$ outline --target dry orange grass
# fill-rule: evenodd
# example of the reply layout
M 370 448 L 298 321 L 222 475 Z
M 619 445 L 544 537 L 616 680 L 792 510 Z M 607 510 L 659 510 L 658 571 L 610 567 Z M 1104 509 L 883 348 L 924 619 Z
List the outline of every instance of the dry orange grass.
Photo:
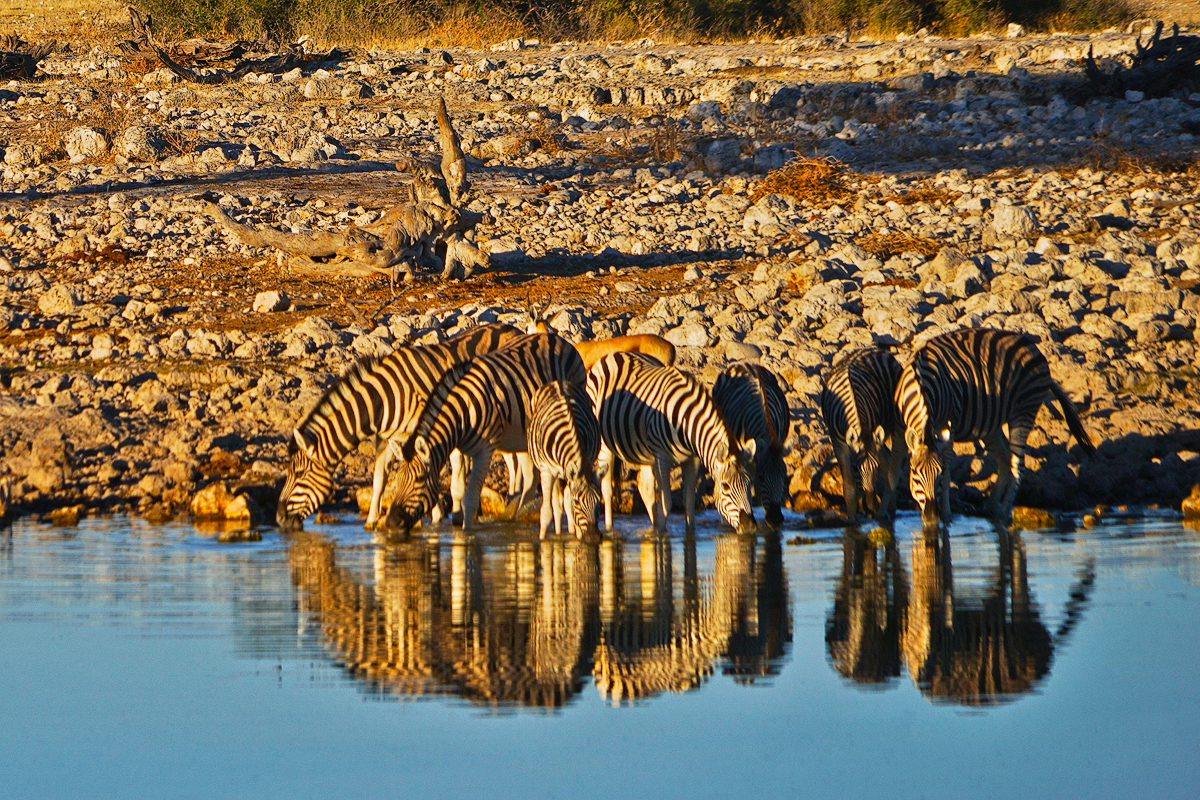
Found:
M 961 193 L 953 192 L 943 188 L 923 186 L 905 192 L 896 196 L 885 198 L 883 202 L 895 201 L 901 205 L 912 205 L 920 203 L 932 204 L 936 202 L 952 202 L 960 197 Z
M 854 241 L 855 243 L 868 253 L 883 259 L 906 252 L 915 252 L 925 256 L 933 256 L 942 249 L 942 245 L 933 240 L 904 233 L 894 233 L 882 235 L 872 233 Z
M 832 206 L 852 196 L 852 192 L 846 184 L 846 168 L 841 164 L 831 159 L 797 158 L 781 168 L 770 172 L 754 188 L 750 196 L 751 202 L 756 202 L 768 194 L 777 194 L 789 196 L 797 200 L 822 207 Z

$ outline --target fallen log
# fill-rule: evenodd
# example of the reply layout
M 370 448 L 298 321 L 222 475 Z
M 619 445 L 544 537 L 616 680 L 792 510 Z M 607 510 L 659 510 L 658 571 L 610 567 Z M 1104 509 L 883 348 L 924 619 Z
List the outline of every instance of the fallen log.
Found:
M 237 80 L 250 73 L 281 73 L 313 64 L 339 60 L 345 57 L 345 53 L 336 47 L 325 53 L 309 53 L 296 44 L 285 51 L 258 59 L 241 58 L 239 53 L 236 64 L 229 69 L 216 69 L 211 73 L 202 74 L 196 70 L 204 67 L 197 56 L 202 52 L 218 53 L 218 60 L 222 62 L 230 60 L 231 54 L 238 51 L 241 43 L 231 43 L 229 50 L 221 51 L 213 47 L 203 48 L 196 45 L 191 51 L 197 69 L 186 67 L 174 58 L 163 45 L 156 40 L 153 33 L 149 15 L 144 20 L 137 11 L 129 7 L 131 25 L 137 39 L 126 42 L 123 48 L 128 54 L 135 51 L 140 55 L 142 46 L 172 72 L 184 80 L 198 84 L 215 85 Z
M 1128 68 L 1120 67 L 1106 74 L 1097 64 L 1091 46 L 1084 65 L 1091 93 L 1095 95 L 1123 96 L 1126 91 L 1138 91 L 1149 97 L 1165 96 L 1180 88 L 1200 89 L 1200 37 L 1192 35 L 1180 35 L 1178 25 L 1174 25 L 1172 36 L 1164 41 L 1161 37 L 1163 24 L 1160 20 L 1147 44 L 1142 45 L 1140 34 L 1135 43 L 1136 51 Z
M 36 44 L 31 44 L 12 34 L 0 35 L 0 79 L 9 80 L 29 80 L 34 77 L 39 63 L 57 49 L 57 41 L 53 40 Z

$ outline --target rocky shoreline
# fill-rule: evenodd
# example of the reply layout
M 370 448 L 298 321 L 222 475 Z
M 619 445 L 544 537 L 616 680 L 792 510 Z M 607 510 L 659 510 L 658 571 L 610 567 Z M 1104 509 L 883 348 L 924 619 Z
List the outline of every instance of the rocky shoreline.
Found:
M 485 321 L 523 322 L 528 306 L 548 302 L 550 323 L 570 339 L 656 332 L 677 345 L 680 363 L 710 381 L 730 362 L 755 358 L 782 377 L 792 409 L 793 508 L 821 512 L 837 499 L 836 477 L 814 399 L 828 363 L 845 348 L 883 342 L 903 353 L 935 334 L 967 325 L 1004 328 L 1034 335 L 1100 448 L 1096 459 L 1080 462 L 1063 422 L 1044 410 L 1033 436 L 1019 505 L 1068 510 L 1123 504 L 1177 508 L 1200 477 L 1200 356 L 1194 338 L 1200 312 L 1199 97 L 1090 97 L 1081 64 L 1090 47 L 1102 68 L 1113 68 L 1135 50 L 1135 33 L 1028 37 L 845 42 L 840 36 L 732 46 L 666 46 L 648 42 L 543 46 L 514 39 L 487 52 L 372 52 L 282 75 L 250 75 L 234 85 L 182 85 L 166 69 L 140 74 L 105 48 L 47 58 L 37 78 L 0 86 L 0 478 L 17 513 L 126 512 L 162 518 L 189 513 L 196 492 L 218 480 L 260 488 L 278 481 L 289 429 L 347 363 L 403 342 L 430 341 Z M 431 150 L 438 134 L 431 104 L 444 95 L 469 154 L 475 209 L 492 219 L 476 233 L 493 266 L 470 280 L 437 284 L 430 275 L 391 291 L 384 281 L 317 282 L 289 274 L 272 252 L 243 245 L 205 212 L 204 192 L 238 222 L 299 232 L 372 224 L 383 208 L 405 199 L 410 178 L 392 162 Z M 346 461 L 343 505 L 369 476 L 367 449 Z M 964 458 L 954 469 L 959 482 L 988 474 L 987 458 Z M 967 484 L 958 497 L 968 511 L 981 495 Z

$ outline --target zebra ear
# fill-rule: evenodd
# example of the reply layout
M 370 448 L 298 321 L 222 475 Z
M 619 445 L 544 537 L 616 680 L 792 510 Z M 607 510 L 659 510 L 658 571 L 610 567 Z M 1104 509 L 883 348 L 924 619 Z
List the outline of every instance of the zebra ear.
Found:
M 757 447 L 757 441 L 753 438 L 749 438 L 741 444 L 741 454 L 744 460 L 751 461 L 755 458 Z
M 430 448 L 428 440 L 422 436 L 420 437 L 415 437 L 412 443 L 413 454 L 422 458 L 423 459 L 427 459 L 430 454 Z
M 947 427 L 942 430 L 939 435 L 939 438 L 942 443 L 949 443 L 951 440 L 951 430 Z
M 313 448 L 304 438 L 298 429 L 294 431 L 294 439 L 297 445 L 299 451 L 303 453 L 309 460 L 316 460 L 316 455 Z

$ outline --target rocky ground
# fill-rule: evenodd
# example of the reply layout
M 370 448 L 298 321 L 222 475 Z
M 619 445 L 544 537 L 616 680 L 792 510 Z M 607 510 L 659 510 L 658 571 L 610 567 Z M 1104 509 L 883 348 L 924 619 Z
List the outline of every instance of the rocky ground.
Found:
M 182 84 L 168 71 L 127 63 L 110 46 L 50 57 L 35 79 L 0 86 L 0 462 L 15 508 L 35 514 L 71 506 L 163 516 L 184 513 L 195 490 L 218 477 L 261 483 L 277 477 L 290 428 L 348 361 L 401 342 L 427 341 L 485 321 L 523 321 L 527 306 L 548 302 L 552 324 L 570 338 L 653 332 L 676 343 L 682 365 L 709 379 L 735 360 L 755 358 L 781 375 L 792 407 L 795 507 L 821 507 L 836 488 L 814 399 L 826 367 L 840 351 L 876 342 L 907 350 L 934 334 L 964 326 L 1001 327 L 1034 335 L 1100 446 L 1098 458 L 1082 462 L 1059 417 L 1043 410 L 1019 503 L 1074 510 L 1099 503 L 1178 506 L 1200 475 L 1200 399 L 1195 329 L 1200 312 L 1199 95 L 1092 97 L 1080 76 L 1088 48 L 1110 70 L 1134 51 L 1134 34 L 1108 34 L 846 41 L 832 36 L 733 46 L 661 46 L 651 42 L 544 46 L 514 39 L 483 52 L 356 52 L 344 61 L 217 86 Z M 316 282 L 289 274 L 271 252 L 243 245 L 207 215 L 200 194 L 210 193 L 236 221 L 300 231 L 370 224 L 408 193 L 395 159 L 434 149 L 433 100 L 444 95 L 469 155 L 475 208 L 493 219 L 476 233 L 494 265 L 466 282 L 417 279 L 392 292 L 385 281 Z M 345 465 L 348 485 L 367 481 L 368 449 Z M 962 482 L 987 472 L 987 460 L 972 457 L 955 468 Z M 969 509 L 980 493 L 968 484 L 959 499 Z

